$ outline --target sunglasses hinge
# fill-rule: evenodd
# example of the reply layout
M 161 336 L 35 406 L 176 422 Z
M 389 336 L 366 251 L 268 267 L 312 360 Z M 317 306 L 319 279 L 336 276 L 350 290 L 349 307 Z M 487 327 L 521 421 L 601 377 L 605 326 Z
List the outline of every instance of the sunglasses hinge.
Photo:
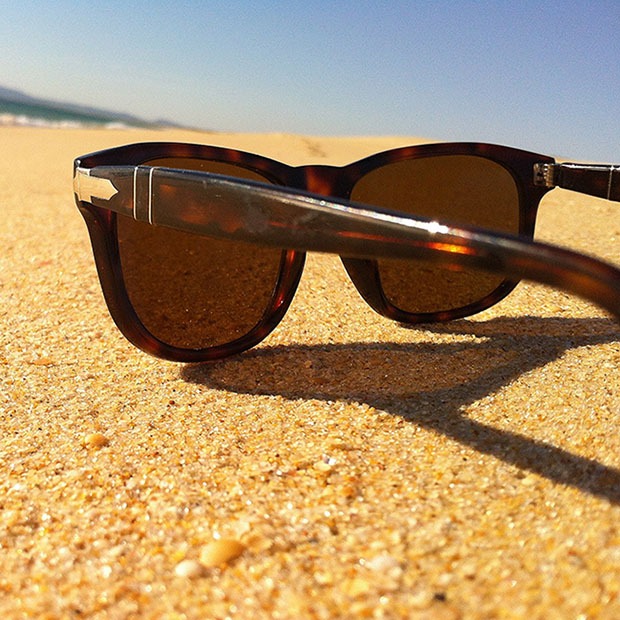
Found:
M 534 166 L 534 185 L 544 187 L 551 188 L 556 186 L 555 176 L 557 164 L 547 163 L 536 163 Z

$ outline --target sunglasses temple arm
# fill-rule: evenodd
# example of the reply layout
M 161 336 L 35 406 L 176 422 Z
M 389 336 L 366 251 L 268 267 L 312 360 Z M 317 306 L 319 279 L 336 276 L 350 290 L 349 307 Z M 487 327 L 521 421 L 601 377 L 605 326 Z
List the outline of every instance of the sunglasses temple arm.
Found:
M 534 181 L 536 185 L 552 188 L 559 187 L 602 198 L 613 201 L 620 201 L 620 165 L 585 164 L 575 163 L 542 163 L 534 165 Z
M 286 188 L 200 172 L 138 166 L 102 167 L 89 170 L 76 168 L 74 184 L 77 199 L 153 224 L 166 226 L 191 233 L 298 250 L 324 252 L 357 258 L 383 258 L 422 259 L 443 264 L 451 268 L 474 268 L 502 275 L 510 280 L 526 279 L 562 289 L 582 297 L 602 307 L 620 320 L 620 270 L 601 261 L 567 250 L 517 237 L 480 229 L 456 227 L 374 207 L 319 196 Z

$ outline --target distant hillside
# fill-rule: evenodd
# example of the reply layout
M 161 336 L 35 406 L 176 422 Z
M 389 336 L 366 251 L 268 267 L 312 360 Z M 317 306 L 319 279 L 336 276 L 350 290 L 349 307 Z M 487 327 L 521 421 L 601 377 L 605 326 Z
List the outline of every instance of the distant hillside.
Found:
M 0 86 L 0 124 L 30 124 L 53 125 L 59 124 L 102 125 L 119 124 L 136 127 L 154 127 L 169 126 L 178 127 L 179 125 L 165 120 L 150 122 L 133 115 L 102 109 L 35 97 L 20 91 Z

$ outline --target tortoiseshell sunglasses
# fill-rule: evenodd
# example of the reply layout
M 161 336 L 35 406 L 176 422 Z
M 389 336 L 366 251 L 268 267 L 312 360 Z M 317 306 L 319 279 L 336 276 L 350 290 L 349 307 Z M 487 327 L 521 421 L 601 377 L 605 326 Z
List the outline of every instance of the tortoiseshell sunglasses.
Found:
M 620 317 L 620 270 L 595 259 L 532 241 L 537 210 L 543 195 L 556 186 L 620 201 L 620 166 L 557 163 L 550 157 L 496 145 L 465 143 L 434 144 L 400 148 L 377 154 L 343 167 L 316 165 L 293 167 L 256 155 L 226 148 L 175 143 L 145 143 L 119 147 L 77 158 L 74 167 L 74 187 L 77 203 L 87 223 L 102 287 L 111 315 L 124 335 L 145 352 L 176 361 L 206 361 L 228 356 L 255 346 L 275 328 L 290 304 L 302 273 L 305 251 L 337 253 L 362 297 L 377 313 L 403 323 L 445 321 L 477 313 L 504 298 L 522 277 L 559 287 L 594 301 Z

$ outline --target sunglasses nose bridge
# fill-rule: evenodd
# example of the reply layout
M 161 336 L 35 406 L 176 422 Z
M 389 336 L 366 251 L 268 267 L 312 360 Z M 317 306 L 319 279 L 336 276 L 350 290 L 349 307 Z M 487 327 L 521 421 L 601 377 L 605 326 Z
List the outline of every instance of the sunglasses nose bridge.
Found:
M 336 197 L 343 195 L 340 171 L 339 167 L 323 165 L 313 165 L 309 166 L 305 166 L 300 169 L 303 178 L 304 188 L 308 191 L 320 195 Z

